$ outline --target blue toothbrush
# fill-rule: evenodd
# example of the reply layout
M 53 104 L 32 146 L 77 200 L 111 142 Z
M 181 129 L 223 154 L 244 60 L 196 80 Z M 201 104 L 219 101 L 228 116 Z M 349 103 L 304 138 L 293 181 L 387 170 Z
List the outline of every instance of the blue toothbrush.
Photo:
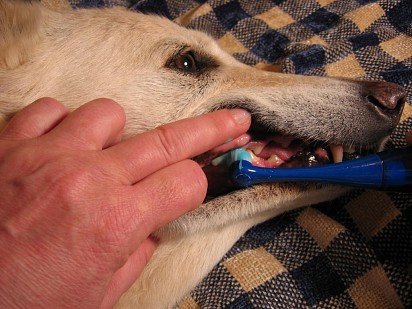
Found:
M 239 152 L 241 156 L 236 155 L 231 157 L 230 172 L 231 170 L 231 178 L 235 186 L 244 187 L 248 187 L 255 184 L 269 182 L 296 182 L 303 181 L 327 183 L 395 191 L 412 192 L 412 146 L 408 147 L 409 148 L 386 151 L 371 155 L 365 157 L 344 162 L 314 167 L 290 168 L 265 168 L 253 166 L 248 160 L 241 157 L 245 155 L 242 151 Z

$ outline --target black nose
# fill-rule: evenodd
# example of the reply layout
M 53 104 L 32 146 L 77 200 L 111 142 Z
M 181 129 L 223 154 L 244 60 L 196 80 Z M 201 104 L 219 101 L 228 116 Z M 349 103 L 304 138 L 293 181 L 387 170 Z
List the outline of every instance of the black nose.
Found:
M 385 82 L 362 82 L 364 87 L 365 94 L 368 101 L 379 109 L 380 112 L 388 116 L 395 117 L 399 116 L 402 112 L 405 101 L 406 93 L 403 87 L 393 83 Z

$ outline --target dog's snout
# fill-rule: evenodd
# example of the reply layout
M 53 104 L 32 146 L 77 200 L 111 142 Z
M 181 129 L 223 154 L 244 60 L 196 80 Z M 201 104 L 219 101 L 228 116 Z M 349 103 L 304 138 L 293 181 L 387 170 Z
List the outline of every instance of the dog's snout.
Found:
M 393 83 L 385 82 L 363 82 L 365 94 L 368 102 L 372 104 L 378 108 L 380 112 L 388 116 L 395 117 L 399 117 L 403 109 L 405 102 L 406 93 L 403 87 Z

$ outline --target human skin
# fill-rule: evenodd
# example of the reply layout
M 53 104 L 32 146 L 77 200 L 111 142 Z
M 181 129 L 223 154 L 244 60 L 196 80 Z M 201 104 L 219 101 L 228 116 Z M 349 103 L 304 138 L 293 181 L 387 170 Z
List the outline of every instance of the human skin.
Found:
M 124 141 L 120 140 L 125 121 L 124 111 L 118 104 L 108 99 L 100 99 L 87 103 L 71 113 L 59 102 L 50 98 L 43 98 L 28 106 L 12 118 L 0 135 L 0 308 L 22 307 L 71 308 L 111 307 L 137 278 L 156 248 L 156 240 L 150 236 L 153 231 L 200 205 L 206 194 L 207 180 L 200 166 L 190 159 L 242 135 L 250 127 L 250 115 L 242 110 L 223 110 L 162 126 Z

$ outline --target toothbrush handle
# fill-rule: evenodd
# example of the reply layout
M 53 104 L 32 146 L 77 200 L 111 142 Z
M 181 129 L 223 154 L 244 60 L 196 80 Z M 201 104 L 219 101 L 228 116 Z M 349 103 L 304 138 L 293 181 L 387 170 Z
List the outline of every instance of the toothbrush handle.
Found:
M 232 180 L 235 185 L 242 187 L 247 187 L 257 183 L 272 182 L 285 182 L 312 181 L 335 184 L 397 191 L 412 192 L 412 146 L 405 149 L 397 149 L 367 156 L 367 157 L 339 163 L 316 167 L 290 168 L 264 168 L 253 166 L 249 161 L 238 161 L 232 164 L 231 168 Z
M 396 150 L 382 152 L 377 154 L 382 161 L 383 168 L 382 185 L 383 190 L 410 192 L 412 192 L 412 146 L 410 146 L 405 149 L 394 149 Z

